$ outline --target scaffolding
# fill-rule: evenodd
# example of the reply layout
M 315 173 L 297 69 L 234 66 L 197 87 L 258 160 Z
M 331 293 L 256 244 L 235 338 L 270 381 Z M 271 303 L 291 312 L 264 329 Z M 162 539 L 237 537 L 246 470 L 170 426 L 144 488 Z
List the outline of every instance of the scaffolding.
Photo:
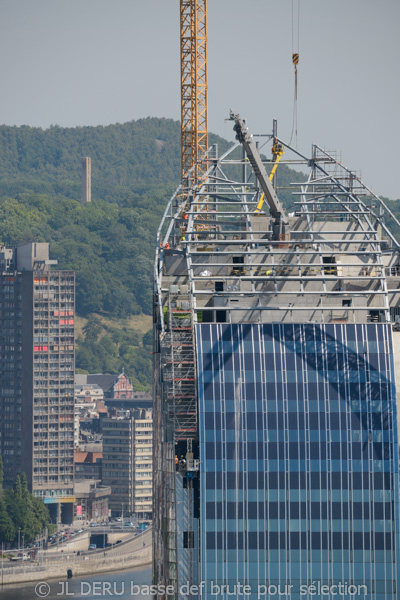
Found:
M 178 537 L 176 492 L 177 453 L 176 445 L 180 443 L 184 447 L 192 448 L 191 441 L 197 437 L 197 414 L 196 375 L 194 349 L 194 337 L 191 306 L 188 293 L 171 284 L 167 294 L 167 302 L 163 308 L 163 335 L 154 341 L 160 361 L 156 361 L 160 369 L 159 387 L 155 389 L 156 409 L 160 417 L 158 425 L 158 439 L 154 449 L 156 459 L 154 505 L 156 515 L 155 522 L 161 533 L 154 532 L 154 572 L 158 572 L 158 581 L 178 589 Z M 193 513 L 193 480 L 191 475 L 187 480 L 186 494 L 187 505 L 184 509 L 187 513 L 187 520 L 190 526 L 186 533 L 190 539 L 189 546 L 189 556 L 188 581 L 192 582 L 192 569 Z
M 164 320 L 168 325 L 162 341 L 164 396 L 168 422 L 173 426 L 175 442 L 195 438 L 197 434 L 197 422 L 196 389 L 195 385 L 196 377 L 194 354 L 192 312 L 189 306 L 189 300 L 184 300 L 177 290 L 172 289 L 168 294 L 168 302 L 164 309 Z

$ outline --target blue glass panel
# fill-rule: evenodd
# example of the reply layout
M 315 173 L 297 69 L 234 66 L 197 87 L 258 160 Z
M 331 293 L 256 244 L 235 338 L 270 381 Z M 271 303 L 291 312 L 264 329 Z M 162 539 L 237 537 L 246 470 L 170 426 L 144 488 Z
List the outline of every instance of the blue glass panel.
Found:
M 390 328 L 384 324 L 347 325 L 287 324 L 202 324 L 197 327 L 199 409 L 200 413 L 201 577 L 209 590 L 211 583 L 228 585 L 252 583 L 292 583 L 291 600 L 299 600 L 300 586 L 319 579 L 321 585 L 354 582 L 352 573 L 357 573 L 357 583 L 367 586 L 366 600 L 395 600 L 394 580 L 399 590 L 399 485 L 394 366 Z M 386 586 L 378 579 L 385 572 Z

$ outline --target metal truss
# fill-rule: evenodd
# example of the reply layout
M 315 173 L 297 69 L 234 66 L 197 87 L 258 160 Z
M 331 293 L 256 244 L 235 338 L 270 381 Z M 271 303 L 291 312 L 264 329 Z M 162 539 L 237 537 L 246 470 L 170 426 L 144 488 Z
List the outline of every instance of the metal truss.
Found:
M 274 211 L 255 212 L 262 190 L 258 180 L 247 161 L 238 155 L 237 144 L 221 157 L 217 159 L 217 148 L 211 148 L 198 163 L 204 175 L 202 180 L 190 187 L 191 175 L 181 184 L 168 207 L 159 230 L 157 245 L 156 281 L 161 303 L 163 281 L 175 281 L 172 256 L 180 256 L 186 270 L 182 280 L 190 286 L 190 299 L 193 323 L 204 321 L 251 322 L 288 321 L 345 322 L 390 321 L 390 307 L 398 304 L 399 244 L 386 224 L 388 220 L 400 224 L 388 208 L 356 175 L 341 164 L 333 155 L 314 145 L 311 157 L 303 156 L 283 141 L 271 135 L 266 138 L 278 140 L 289 158 L 281 163 L 300 165 L 307 171 L 303 182 L 292 184 L 295 210 L 286 216 L 286 227 L 275 233 Z M 265 168 L 271 170 L 272 162 L 264 159 Z

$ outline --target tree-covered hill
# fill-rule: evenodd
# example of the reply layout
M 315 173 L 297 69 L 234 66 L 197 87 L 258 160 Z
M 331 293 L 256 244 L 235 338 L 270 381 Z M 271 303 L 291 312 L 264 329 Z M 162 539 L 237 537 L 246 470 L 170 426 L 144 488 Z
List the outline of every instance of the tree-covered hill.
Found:
M 35 240 L 50 242 L 52 258 L 57 259 L 61 268 L 74 268 L 77 274 L 77 312 L 82 315 L 96 312 L 124 317 L 133 314 L 151 312 L 151 282 L 155 232 L 167 201 L 179 179 L 179 125 L 169 119 L 146 119 L 140 121 L 105 127 L 88 127 L 65 129 L 55 126 L 47 130 L 28 127 L 0 127 L 0 241 L 11 245 Z M 92 160 L 92 204 L 84 206 L 80 205 L 81 183 L 81 156 L 90 156 Z
M 46 130 L 38 128 L 0 126 L 0 243 L 12 246 L 32 241 L 49 242 L 51 258 L 58 260 L 59 268 L 76 270 L 76 310 L 86 325 L 78 335 L 77 367 L 87 371 L 113 372 L 124 367 L 139 389 L 151 384 L 150 337 L 125 324 L 132 315 L 150 315 L 152 310 L 152 282 L 156 231 L 167 202 L 180 180 L 180 124 L 170 119 L 149 118 L 122 124 L 93 127 L 64 128 L 53 126 Z M 92 203 L 81 206 L 81 159 L 90 155 L 92 162 Z M 288 182 L 301 179 L 302 175 L 282 165 L 278 170 L 280 197 L 286 207 L 293 202 Z M 230 146 L 227 141 L 212 135 L 209 143 L 218 143 L 221 153 Z M 122 326 L 106 322 L 110 317 L 121 320 Z M 98 333 L 93 335 L 97 319 Z
M 94 313 L 123 317 L 140 313 L 150 314 L 155 233 L 168 200 L 180 180 L 180 123 L 167 119 L 148 118 L 123 124 L 67 129 L 56 126 L 46 130 L 26 126 L 18 127 L 0 126 L 0 242 L 10 246 L 31 241 L 46 241 L 50 243 L 51 257 L 58 260 L 60 268 L 75 269 L 77 279 L 77 313 L 82 316 Z M 84 155 L 92 158 L 92 203 L 83 207 L 80 202 L 81 184 L 81 159 Z M 217 142 L 221 152 L 229 146 L 228 142 L 216 136 L 210 136 L 210 143 Z M 280 175 L 285 181 L 290 170 L 283 166 Z
M 179 125 L 174 120 L 149 118 L 122 124 L 92 127 L 62 128 L 55 125 L 46 130 L 26 126 L 18 127 L 0 126 L 0 178 L 11 186 L 17 184 L 13 189 L 18 190 L 18 183 L 26 182 L 31 190 L 34 185 L 35 191 L 45 193 L 51 190 L 79 200 L 80 190 L 81 157 L 90 156 L 92 160 L 93 194 L 94 198 L 104 198 L 105 193 L 119 187 L 141 191 L 144 187 L 174 185 L 179 179 L 179 154 L 180 148 Z M 46 183 L 45 189 L 37 187 L 37 183 Z

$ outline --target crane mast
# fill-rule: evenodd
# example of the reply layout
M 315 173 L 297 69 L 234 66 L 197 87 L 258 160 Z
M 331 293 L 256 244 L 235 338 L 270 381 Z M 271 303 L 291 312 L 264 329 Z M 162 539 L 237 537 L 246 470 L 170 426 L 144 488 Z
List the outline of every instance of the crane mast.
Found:
M 207 78 L 207 0 L 180 0 L 181 52 L 181 173 L 183 178 L 208 148 L 208 101 Z M 193 175 L 197 180 L 202 174 L 201 167 L 197 167 Z

